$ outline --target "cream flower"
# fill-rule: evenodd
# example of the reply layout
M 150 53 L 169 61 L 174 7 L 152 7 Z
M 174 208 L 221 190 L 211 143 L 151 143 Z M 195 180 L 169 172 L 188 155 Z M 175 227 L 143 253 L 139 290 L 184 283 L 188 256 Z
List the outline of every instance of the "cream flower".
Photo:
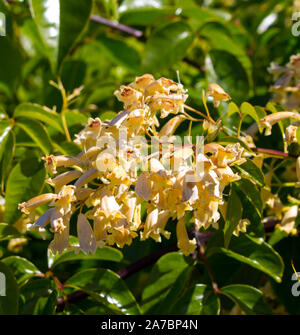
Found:
M 77 232 L 81 251 L 82 250 L 86 255 L 88 255 L 90 251 L 92 254 L 95 254 L 97 246 L 96 243 L 96 239 L 92 228 L 90 224 L 86 218 L 81 212 L 78 216 L 77 225 Z

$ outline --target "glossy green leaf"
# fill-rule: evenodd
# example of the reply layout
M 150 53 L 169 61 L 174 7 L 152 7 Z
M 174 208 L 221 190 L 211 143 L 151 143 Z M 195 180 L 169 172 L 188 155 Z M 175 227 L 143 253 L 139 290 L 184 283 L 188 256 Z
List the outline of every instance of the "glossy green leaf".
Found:
M 14 88 L 19 80 L 20 80 L 22 63 L 22 57 L 20 51 L 8 37 L 4 37 L 0 36 L 0 51 L 1 49 L 0 58 L 0 64 L 3 64 L 0 68 L 0 84 L 3 83 L 6 91 L 10 96 L 10 89 Z
M 235 42 L 230 36 L 226 34 L 224 27 L 223 26 L 221 30 L 216 28 L 216 22 L 210 22 L 206 24 L 201 28 L 200 34 L 208 39 L 208 43 L 211 49 L 229 53 L 236 58 L 243 68 L 247 74 L 249 81 L 251 80 L 252 65 L 250 60 L 246 52 L 241 45 Z
M 2 158 L 0 161 L 0 178 L 3 182 L 6 178 L 8 173 L 9 173 L 15 150 L 15 143 L 16 141 L 15 136 L 13 131 L 10 131 L 3 142 L 4 142 L 3 145 L 5 149 L 2 154 Z
M 263 295 L 261 291 L 251 286 L 245 285 L 236 284 L 234 285 L 229 285 L 222 288 L 221 292 L 231 299 L 234 302 L 247 314 L 253 315 L 272 314 L 272 311 L 269 305 L 267 305 L 263 299 Z
M 12 127 L 12 123 L 9 121 L 1 121 L 0 124 L 0 162 L 2 158 L 6 148 L 6 144 L 10 131 Z
M 10 256 L 1 260 L 1 261 L 11 268 L 17 281 L 18 285 L 22 285 L 25 282 L 30 278 L 35 276 L 39 276 L 42 274 L 39 270 L 33 263 L 26 259 L 18 256 Z
M 16 165 L 11 172 L 8 178 L 6 187 L 5 202 L 5 208 L 4 219 L 6 223 L 11 224 L 15 222 L 21 215 L 21 213 L 18 209 L 18 204 L 26 201 L 34 196 L 38 195 L 41 191 L 44 184 L 45 176 L 45 169 L 43 165 L 35 160 L 30 158 L 24 160 Z
M 79 272 L 66 281 L 66 285 L 82 290 L 90 294 L 92 298 L 98 301 L 105 306 L 118 314 L 140 314 L 140 308 L 131 292 L 130 292 L 125 283 L 118 275 L 110 270 L 98 268 L 99 269 L 90 269 Z
M 105 247 L 96 250 L 95 254 L 86 255 L 81 251 L 77 254 L 73 251 L 65 251 L 61 254 L 54 255 L 50 249 L 48 249 L 48 267 L 53 269 L 53 268 L 62 263 L 70 261 L 83 260 L 103 260 L 107 261 L 120 262 L 123 258 L 122 252 L 114 248 L 107 246 L 103 246 Z M 74 237 L 75 236 L 70 236 L 70 245 L 77 247 L 79 246 L 78 238 Z
M 69 127 L 71 127 L 75 125 L 83 125 L 87 123 L 88 119 L 88 117 L 84 114 L 74 110 L 70 111 L 65 112 L 65 116 L 68 128 Z
M 193 269 L 192 267 L 188 267 L 182 271 L 180 275 L 179 275 L 166 296 L 164 299 L 161 299 L 160 303 L 157 307 L 155 313 L 158 314 L 169 314 L 170 311 L 178 300 L 181 300 L 181 296 L 183 293 L 186 287 L 188 279 L 191 275 L 191 273 Z
M 117 114 L 114 112 L 104 112 L 105 113 L 101 113 L 99 116 L 99 117 L 101 121 L 105 121 L 113 119 Z
M 61 154 L 70 156 L 74 156 L 78 155 L 81 151 L 81 148 L 76 143 L 72 142 L 64 141 L 66 142 L 57 143 L 53 143 L 54 146 Z
M 186 291 L 181 298 L 180 298 L 172 309 L 171 314 L 182 315 L 215 315 L 219 314 L 220 310 L 220 302 L 218 296 L 209 288 L 203 284 L 196 284 L 195 286 L 188 289 Z
M 92 8 L 93 1 L 91 0 L 80 1 L 68 0 L 59 0 L 60 8 L 60 14 L 59 37 L 58 58 L 57 62 L 59 68 L 61 64 L 64 59 L 68 54 L 72 48 L 79 40 L 88 23 Z
M 186 6 L 186 8 L 182 8 L 182 13 L 180 14 L 188 17 L 194 21 L 194 26 L 195 24 L 198 30 L 203 24 L 204 24 L 209 21 L 217 22 L 223 19 L 218 15 L 217 11 L 214 11 L 208 8 L 206 8 L 195 6 Z
M 256 111 L 256 110 L 252 105 L 247 102 L 243 102 L 241 105 L 240 109 L 242 114 L 245 115 L 249 115 L 258 125 L 260 122 L 260 118 Z
M 254 107 L 259 118 L 260 119 L 266 116 L 266 112 L 265 111 L 262 107 L 258 106 L 254 106 Z
M 59 18 L 60 14 L 59 9 L 59 0 L 52 0 L 50 5 L 50 2 L 46 0 L 30 0 L 30 7 L 32 15 L 37 31 L 37 32 L 31 30 L 31 34 L 34 34 L 36 43 L 39 47 L 39 49 L 49 60 L 52 66 L 52 70 L 54 70 L 56 62 L 58 50 L 59 23 Z
M 34 120 L 28 119 L 24 119 L 24 118 L 19 120 L 16 124 L 16 125 L 24 130 L 40 148 L 45 154 L 49 154 L 52 150 L 52 146 L 50 138 L 46 130 L 43 125 L 39 122 Z
M 238 195 L 233 188 L 231 191 L 228 202 L 227 206 L 226 219 L 224 229 L 224 242 L 225 248 L 228 248 L 231 238 L 232 235 L 240 220 L 241 220 L 243 211 L 241 202 Z
M 237 191 L 243 193 L 245 197 L 249 200 L 254 207 L 257 212 L 258 215 L 261 216 L 263 205 L 259 188 L 254 183 L 247 179 L 242 179 L 234 183 L 234 187 L 235 186 Z
M 263 223 L 262 224 L 261 214 L 260 210 L 257 207 L 255 203 L 252 198 L 248 196 L 245 192 L 243 192 L 239 189 L 235 183 L 232 185 L 234 190 L 235 190 L 239 197 L 242 205 L 243 211 L 243 218 L 245 218 L 249 220 L 251 225 L 247 225 L 247 233 L 252 237 L 264 238 L 265 236 L 265 231 Z M 259 196 L 260 199 L 260 193 L 258 196 Z
M 247 73 L 246 71 L 240 62 L 235 56 L 230 53 L 226 51 L 216 50 L 211 50 L 205 60 L 205 64 L 207 69 L 207 76 L 209 82 L 215 82 L 219 84 L 232 98 L 235 102 L 239 102 L 243 101 L 247 98 L 250 91 L 250 87 Z
M 0 278 L 1 282 L 0 287 L 0 315 L 14 315 L 18 314 L 18 309 L 19 291 L 17 283 L 15 278 L 11 270 L 7 265 L 0 261 Z
M 169 0 L 150 0 L 146 2 L 142 2 L 139 0 L 124 0 L 118 10 L 119 12 L 120 13 L 125 12 L 130 10 L 134 10 L 148 8 L 163 8 L 163 7 L 171 4 L 171 1 Z
M 156 263 L 153 268 L 147 281 L 144 289 L 142 295 L 142 306 L 144 313 L 149 314 L 155 314 L 160 304 L 161 300 L 165 298 L 172 287 L 181 273 L 189 267 L 187 261 L 183 255 L 177 252 L 173 252 L 165 255 L 160 258 Z
M 239 108 L 235 103 L 231 101 L 228 105 L 227 108 L 227 117 L 229 117 L 234 114 L 236 113 L 240 114 L 240 112 Z
M 45 108 L 44 107 L 37 104 L 28 103 L 24 103 L 22 104 L 17 106 L 17 107 L 14 112 L 14 117 L 17 119 L 21 117 L 23 117 L 41 121 L 53 127 L 62 133 L 64 133 L 64 132 L 63 128 L 59 119 L 59 115 Z
M 278 282 L 280 282 L 283 273 L 284 265 L 282 260 L 279 254 L 268 244 L 262 240 L 254 239 L 244 234 L 240 234 L 240 236 L 238 237 L 233 236 L 230 244 L 229 249 L 222 248 L 218 247 L 214 247 L 208 252 L 208 256 L 212 255 L 213 253 L 220 252 L 238 261 L 249 265 L 267 274 Z
M 118 10 L 119 16 L 121 22 L 130 25 L 137 25 L 146 26 L 159 19 L 165 17 L 174 13 L 175 9 L 169 5 L 173 4 L 168 0 L 152 0 L 144 2 L 137 0 L 124 0 Z
M 20 295 L 21 299 L 20 308 L 20 314 L 26 314 L 30 315 L 39 313 L 40 315 L 48 302 L 49 292 L 53 291 L 55 283 L 51 280 L 43 278 L 41 279 L 36 278 L 32 278 L 24 285 L 20 289 Z
M 243 178 L 249 179 L 253 182 L 254 182 L 261 187 L 265 185 L 265 180 L 264 175 L 262 171 L 252 160 L 248 159 L 246 159 L 248 160 L 244 163 L 240 165 L 236 165 L 235 164 L 234 169 L 238 170 Z
M 114 39 L 109 37 L 103 36 L 98 36 L 97 40 L 101 44 L 103 52 L 108 58 L 108 59 L 112 61 L 116 64 L 135 71 L 139 71 L 141 63 L 141 57 L 138 51 L 127 43 L 120 39 Z
M 56 290 L 55 290 L 51 292 L 51 293 L 47 299 L 47 301 L 45 305 L 41 314 L 44 315 L 51 315 L 55 314 L 56 307 L 57 301 L 57 297 L 58 295 Z
M 144 71 L 164 71 L 172 66 L 182 59 L 185 55 L 188 49 L 192 42 L 194 37 L 190 27 L 186 24 L 182 22 L 173 22 L 175 23 L 170 23 L 159 29 L 154 32 L 149 38 L 146 43 L 144 61 L 143 63 Z

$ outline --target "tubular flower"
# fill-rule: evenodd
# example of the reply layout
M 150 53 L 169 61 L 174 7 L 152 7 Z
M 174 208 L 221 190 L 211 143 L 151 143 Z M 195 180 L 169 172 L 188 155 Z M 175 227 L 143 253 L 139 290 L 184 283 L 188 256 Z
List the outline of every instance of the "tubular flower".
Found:
M 209 85 L 207 95 L 213 97 L 214 105 L 216 107 L 218 107 L 220 103 L 220 101 L 227 101 L 231 99 L 231 97 L 226 93 L 222 87 L 215 83 L 213 83 Z
M 281 105 L 287 110 L 297 110 L 300 105 L 300 87 L 299 83 L 300 75 L 300 54 L 296 54 L 298 55 L 291 56 L 289 63 L 284 66 L 279 66 L 273 63 L 272 63 L 268 70 L 274 77 L 275 81 L 274 85 L 271 86 L 269 90 L 274 93 L 273 99 L 272 100 Z
M 145 74 L 115 92 L 116 98 L 124 104 L 124 109 L 111 120 L 89 119 L 87 124 L 74 140 L 82 150 L 76 157 L 60 155 L 49 155 L 44 158 L 46 168 L 52 177 L 45 180 L 56 192 L 40 195 L 18 206 L 20 210 L 31 217 L 33 223 L 28 227 L 43 232 L 49 224 L 49 229 L 55 236 L 49 247 L 53 253 L 62 252 L 66 249 L 75 250 L 69 243 L 70 217 L 79 211 L 77 222 L 77 232 L 80 248 L 85 254 L 92 253 L 105 245 L 116 245 L 121 248 L 132 243 L 133 239 L 139 236 L 142 241 L 151 238 L 158 242 L 171 236 L 167 225 L 177 223 L 176 229 L 179 249 L 186 255 L 193 253 L 196 248 L 196 239 L 189 239 L 185 222 L 189 213 L 195 229 L 218 229 L 219 207 L 224 205 L 223 190 L 230 183 L 240 179 L 239 175 L 233 172 L 232 165 L 244 163 L 244 149 L 238 144 L 230 144 L 223 146 L 217 143 L 206 143 L 200 152 L 190 143 L 184 146 L 176 140 L 175 132 L 178 126 L 190 116 L 183 110 L 187 97 L 186 92 L 181 84 L 165 78 L 155 79 L 151 74 Z M 230 98 L 220 87 L 211 85 L 210 89 L 215 100 L 225 100 Z M 36 208 L 47 203 L 50 208 L 36 220 Z M 168 121 L 160 128 L 158 115 L 162 118 L 169 117 Z M 237 231 L 245 232 L 246 222 L 242 222 Z

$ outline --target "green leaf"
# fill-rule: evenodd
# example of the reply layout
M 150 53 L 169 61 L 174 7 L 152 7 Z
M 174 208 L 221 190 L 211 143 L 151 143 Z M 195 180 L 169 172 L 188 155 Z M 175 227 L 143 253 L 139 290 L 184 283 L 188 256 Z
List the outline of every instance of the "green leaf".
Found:
M 9 266 L 10 268 L 13 272 L 19 286 L 23 284 L 25 282 L 32 277 L 41 275 L 41 273 L 37 267 L 27 259 L 17 256 L 11 256 L 6 258 L 2 259 L 2 262 Z
M 240 111 L 238 107 L 234 102 L 230 102 L 227 107 L 227 117 L 229 117 L 235 113 L 241 114 L 240 113 Z
M 48 298 L 44 308 L 41 314 L 42 315 L 51 315 L 55 314 L 55 312 L 57 301 L 57 297 L 58 295 L 56 290 L 54 290 L 50 295 Z
M 184 8 L 182 10 L 182 15 L 188 17 L 194 21 L 194 25 L 196 25 L 198 30 L 203 24 L 204 24 L 209 21 L 214 21 L 212 22 L 221 21 L 222 19 L 218 14 L 217 12 L 207 8 L 203 8 L 197 7 L 196 6 L 191 8 L 190 7 Z
M 11 164 L 15 150 L 15 143 L 16 141 L 15 136 L 13 131 L 10 131 L 4 141 L 4 146 L 5 150 L 2 154 L 2 160 L 0 160 L 0 178 L 3 182 L 6 178 L 11 165 Z
M 66 285 L 82 290 L 90 294 L 92 298 L 103 304 L 104 306 L 118 314 L 134 314 L 132 315 L 140 314 L 140 308 L 131 292 L 130 292 L 125 283 L 118 275 L 110 270 L 98 268 L 99 269 L 90 269 L 79 272 L 66 281 Z
M 92 8 L 93 1 L 91 0 L 80 1 L 68 0 L 59 0 L 60 8 L 60 12 L 59 39 L 58 58 L 57 62 L 58 64 L 57 68 L 58 70 L 64 59 L 73 47 L 79 40 L 89 21 L 90 16 Z
M 241 113 L 244 115 L 249 115 L 259 126 L 260 120 L 259 114 L 258 116 L 256 109 L 252 106 L 252 105 L 247 102 L 243 102 L 241 105 L 240 110 L 241 108 Z
M 260 119 L 261 119 L 267 115 L 263 108 L 259 106 L 254 106 L 254 107 L 259 118 Z
M 37 312 L 41 313 L 46 305 L 49 296 L 49 292 L 55 290 L 54 286 L 54 282 L 44 278 L 40 279 L 36 278 L 31 278 L 27 283 L 20 288 L 20 295 L 21 299 L 20 308 L 20 314 L 30 314 L 28 315 L 36 314 Z
M 145 71 L 151 71 L 155 72 L 164 71 L 172 66 L 182 59 L 185 55 L 189 47 L 192 43 L 194 37 L 190 27 L 186 24 L 182 22 L 174 22 L 166 25 L 152 33 L 146 43 L 144 61 L 143 65 Z
M 163 8 L 163 7 L 171 4 L 171 1 L 169 0 L 151 0 L 146 2 L 142 2 L 139 0 L 124 0 L 118 10 L 120 14 L 121 13 L 131 10 L 134 10 L 146 8 Z
M 108 112 L 101 113 L 99 116 L 99 117 L 101 121 L 105 121 L 112 120 L 117 114 L 118 113 L 108 111 Z
M 266 304 L 263 299 L 263 295 L 261 291 L 251 286 L 245 285 L 236 284 L 234 285 L 229 285 L 222 288 L 221 292 L 231 299 L 234 302 L 247 314 L 254 315 L 259 315 L 263 314 L 268 315 L 272 314 L 272 311 L 269 305 Z
M 234 169 L 238 170 L 243 178 L 249 179 L 253 182 L 257 184 L 261 187 L 265 185 L 265 180 L 264 175 L 260 168 L 251 160 L 247 159 L 248 160 L 244 163 L 240 165 L 236 165 L 235 164 Z
M 1 121 L 0 124 L 0 162 L 6 149 L 6 144 L 10 131 L 12 127 L 12 123 L 9 121 Z
M 17 106 L 14 112 L 14 117 L 17 119 L 21 117 L 23 117 L 27 118 L 44 122 L 48 125 L 52 126 L 53 127 L 59 131 L 64 134 L 64 132 L 63 128 L 59 119 L 59 115 L 58 114 L 47 109 L 37 104 L 28 103 L 24 103 L 22 104 Z
M 224 254 L 229 257 L 241 262 L 249 265 L 267 274 L 278 282 L 280 282 L 283 273 L 284 265 L 282 260 L 279 254 L 268 244 L 262 240 L 252 238 L 244 233 L 238 237 L 233 236 L 230 245 L 230 249 L 228 249 L 217 247 L 212 247 L 209 251 L 207 255 L 208 257 L 216 253 L 220 252 Z
M 242 46 L 234 41 L 231 37 L 226 34 L 225 26 L 221 26 L 221 30 L 218 22 L 210 22 L 206 24 L 201 28 L 200 34 L 208 39 L 208 43 L 211 49 L 229 53 L 230 54 L 235 57 L 242 66 L 247 74 L 249 81 L 251 80 L 252 66 L 251 62 L 247 54 L 246 50 L 244 50 Z
M 146 286 L 143 291 L 142 296 L 142 306 L 144 313 L 149 314 L 156 314 L 157 310 L 161 302 L 167 295 L 176 281 L 183 271 L 187 269 L 189 266 L 185 257 L 181 254 L 176 252 L 172 252 L 165 255 L 160 258 L 154 266 L 146 283 Z
M 251 224 L 247 226 L 247 232 L 250 236 L 255 237 L 264 238 L 265 234 L 264 226 L 262 222 L 260 209 L 258 209 L 256 205 L 253 201 L 251 197 L 249 197 L 247 193 L 243 192 L 239 189 L 235 183 L 231 186 L 234 188 L 238 195 L 242 204 L 243 212 L 243 218 L 245 218 L 249 220 Z M 257 196 L 260 197 L 260 194 Z
M 52 269 L 58 265 L 62 263 L 70 261 L 83 260 L 103 260 L 107 261 L 120 262 L 123 258 L 122 252 L 114 248 L 105 245 L 102 249 L 97 249 L 94 255 L 92 254 L 86 255 L 81 251 L 77 254 L 73 251 L 65 251 L 61 254 L 54 255 L 50 249 L 48 249 L 48 267 Z M 78 238 L 71 235 L 69 241 L 71 246 L 79 246 Z
M 227 207 L 226 219 L 224 229 L 224 242 L 225 248 L 228 248 L 231 238 L 232 235 L 239 222 L 242 217 L 242 215 L 243 211 L 241 202 L 238 195 L 237 194 L 232 187 L 228 202 Z
M 272 246 L 273 246 L 283 239 L 287 237 L 289 235 L 286 232 L 281 230 L 277 228 L 275 228 L 273 232 L 268 241 L 268 243 Z
M 158 314 L 169 314 L 169 312 L 185 290 L 187 281 L 190 276 L 193 269 L 192 267 L 188 267 L 182 271 L 180 275 L 179 275 L 169 291 L 165 298 L 160 301 L 159 305 L 158 305 L 155 313 Z
M 6 91 L 7 89 L 10 94 L 10 88 L 14 88 L 19 80 L 21 75 L 22 63 L 22 57 L 19 50 L 8 37 L 4 37 L 0 36 L 0 51 L 1 49 L 0 58 L 0 64 L 3 64 L 0 68 L 0 83 L 2 82 L 5 86 Z
M 241 102 L 245 100 L 248 96 L 250 91 L 250 87 L 248 78 L 248 74 L 238 59 L 233 55 L 225 51 L 217 50 L 211 50 L 205 60 L 206 71 L 208 80 L 210 82 L 215 82 L 219 84 L 232 97 L 234 101 Z
M 148 26 L 149 25 L 157 20 L 166 16 L 174 14 L 175 10 L 174 7 L 171 7 L 171 1 L 167 0 L 158 0 L 142 2 L 138 0 L 124 0 L 118 10 L 120 22 L 130 25 Z
M 61 154 L 69 156 L 75 156 L 81 152 L 80 146 L 73 142 L 64 141 L 64 142 L 57 143 L 53 143 L 54 146 Z
M 18 309 L 19 291 L 17 283 L 15 278 L 11 270 L 7 265 L 0 261 L 0 315 L 14 315 L 18 314 Z
M 34 120 L 28 119 L 24 119 L 24 118 L 19 120 L 16 124 L 16 125 L 24 130 L 40 148 L 45 154 L 49 154 L 52 150 L 52 146 L 50 138 L 46 130 L 43 125 L 39 122 Z
M 182 315 L 215 315 L 219 314 L 220 310 L 220 302 L 218 296 L 209 288 L 203 284 L 197 284 L 193 287 L 189 288 L 177 302 L 171 311 L 171 314 Z
M 250 202 L 254 207 L 257 212 L 257 214 L 261 217 L 263 206 L 263 205 L 259 188 L 252 182 L 250 180 L 246 179 L 242 179 L 236 182 L 235 181 L 234 186 L 238 193 L 242 192 L 244 195 Z
M 53 71 L 54 71 L 56 63 L 58 48 L 59 24 L 60 11 L 59 10 L 59 0 L 52 0 L 51 7 L 47 0 L 30 0 L 30 7 L 33 19 L 37 32 L 31 27 L 30 34 L 34 35 L 34 39 L 35 43 L 40 51 L 49 59 Z
M 108 58 L 110 60 L 117 64 L 125 67 L 134 71 L 139 71 L 141 63 L 141 57 L 138 51 L 123 40 L 119 39 L 115 39 L 104 36 L 99 36 L 97 39 L 101 45 L 104 53 Z
M 88 117 L 84 114 L 74 110 L 70 111 L 65 112 L 65 116 L 68 128 L 73 126 L 76 125 L 83 125 L 87 123 L 88 119 Z
M 45 167 L 36 160 L 30 158 L 22 161 L 15 166 L 11 172 L 8 178 L 7 182 L 5 198 L 5 204 L 4 221 L 9 224 L 13 223 L 21 216 L 21 212 L 18 209 L 18 204 L 28 200 L 33 197 L 39 194 L 43 188 L 45 176 Z
M 72 93 L 74 89 L 78 88 L 83 85 L 86 73 L 87 66 L 85 62 L 81 60 L 70 59 L 65 61 L 64 62 L 62 66 L 61 75 L 61 79 L 63 86 L 65 89 L 67 93 Z
M 4 223 L 0 223 L 0 241 L 2 241 L 17 237 L 21 234 L 19 232 L 14 226 Z

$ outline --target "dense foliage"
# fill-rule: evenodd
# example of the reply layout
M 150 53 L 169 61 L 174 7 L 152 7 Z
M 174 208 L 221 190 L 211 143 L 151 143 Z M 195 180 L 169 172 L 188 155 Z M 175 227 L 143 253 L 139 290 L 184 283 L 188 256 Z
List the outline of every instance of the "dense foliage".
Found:
M 300 313 L 296 271 L 300 268 L 298 225 L 300 166 L 300 134 L 299 130 L 300 76 L 299 37 L 292 34 L 292 14 L 300 11 L 298 1 L 270 0 L 266 1 L 134 0 L 46 0 L 16 1 L 0 0 L 0 12 L 5 15 L 6 31 L 0 38 L 0 184 L 0 272 L 6 275 L 6 296 L 0 296 L 0 314 L 292 314 Z M 147 174 L 140 171 L 128 179 L 127 172 L 113 170 L 115 163 L 99 155 L 98 141 L 104 133 L 115 134 L 123 123 L 133 137 L 142 133 L 149 139 L 155 135 L 192 135 L 191 145 L 194 149 L 196 135 L 204 136 L 205 165 L 210 174 L 205 182 L 191 185 L 175 173 L 158 169 Z M 158 214 L 169 212 L 163 225 L 157 224 Z M 113 193 L 121 184 L 126 186 L 120 199 Z M 154 195 L 164 191 L 165 197 L 163 206 Z M 99 167 L 109 163 L 104 175 L 99 175 Z M 178 200 L 173 193 L 176 186 L 180 191 Z M 137 83 L 143 78 L 148 80 L 147 85 Z M 172 177 L 177 178 L 178 186 L 172 185 Z M 99 228 L 105 217 L 105 230 Z M 184 160 L 194 155 L 192 149 Z

